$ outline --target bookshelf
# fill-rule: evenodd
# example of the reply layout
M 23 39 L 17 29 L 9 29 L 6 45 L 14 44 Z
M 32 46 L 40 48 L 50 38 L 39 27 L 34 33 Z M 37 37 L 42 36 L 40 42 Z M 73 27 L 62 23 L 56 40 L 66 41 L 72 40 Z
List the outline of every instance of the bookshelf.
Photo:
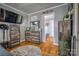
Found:
M 15 24 L 11 24 L 10 27 L 10 43 L 9 41 L 10 47 L 12 47 L 16 45 L 20 44 L 20 25 Z

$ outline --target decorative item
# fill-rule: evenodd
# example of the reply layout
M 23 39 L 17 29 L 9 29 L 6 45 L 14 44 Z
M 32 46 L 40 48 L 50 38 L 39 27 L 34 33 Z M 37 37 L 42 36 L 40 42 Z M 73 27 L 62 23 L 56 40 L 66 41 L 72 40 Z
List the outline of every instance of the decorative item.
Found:
M 0 29 L 4 30 L 3 31 L 3 40 L 2 44 L 4 48 L 7 48 L 7 42 L 5 45 L 5 40 L 7 39 L 8 42 L 8 26 L 5 24 L 0 24 Z M 6 33 L 5 35 L 5 31 L 7 31 L 7 37 L 6 39 L 5 37 Z
M 67 14 L 66 14 L 63 19 L 64 20 L 69 20 L 69 17 L 71 17 Z

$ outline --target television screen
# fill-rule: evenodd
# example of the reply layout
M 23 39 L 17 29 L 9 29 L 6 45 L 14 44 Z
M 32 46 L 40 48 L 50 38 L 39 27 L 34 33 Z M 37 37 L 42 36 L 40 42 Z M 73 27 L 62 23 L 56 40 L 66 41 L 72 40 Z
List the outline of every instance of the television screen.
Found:
M 0 9 L 0 22 L 4 22 L 13 23 L 21 24 L 22 23 L 22 19 L 24 17 L 20 15 L 10 11 L 2 9 L 1 7 Z
M 8 11 L 6 11 L 5 22 L 16 23 L 18 14 Z

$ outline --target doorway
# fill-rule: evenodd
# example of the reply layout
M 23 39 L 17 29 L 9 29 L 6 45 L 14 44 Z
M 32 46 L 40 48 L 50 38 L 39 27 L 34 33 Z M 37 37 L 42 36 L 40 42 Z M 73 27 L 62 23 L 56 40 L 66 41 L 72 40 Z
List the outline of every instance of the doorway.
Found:
M 43 37 L 44 37 L 43 41 L 45 42 L 46 41 L 48 37 L 52 37 L 52 42 L 54 38 L 54 13 L 48 13 L 50 14 L 45 14 L 43 15 L 44 19 L 43 27 L 44 33 Z

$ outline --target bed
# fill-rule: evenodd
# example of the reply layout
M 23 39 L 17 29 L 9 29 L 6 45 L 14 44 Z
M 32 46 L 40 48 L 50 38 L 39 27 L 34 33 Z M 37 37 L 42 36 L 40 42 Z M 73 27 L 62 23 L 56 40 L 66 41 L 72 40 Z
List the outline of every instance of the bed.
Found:
M 31 45 L 19 47 L 9 52 L 6 50 L 0 45 L 0 56 L 41 56 L 41 49 L 35 46 Z
M 11 56 L 13 55 L 6 50 L 0 45 L 0 56 Z
M 41 49 L 37 47 L 32 45 L 27 45 L 29 46 L 25 46 L 19 47 L 11 51 L 10 53 L 15 56 L 41 56 Z

